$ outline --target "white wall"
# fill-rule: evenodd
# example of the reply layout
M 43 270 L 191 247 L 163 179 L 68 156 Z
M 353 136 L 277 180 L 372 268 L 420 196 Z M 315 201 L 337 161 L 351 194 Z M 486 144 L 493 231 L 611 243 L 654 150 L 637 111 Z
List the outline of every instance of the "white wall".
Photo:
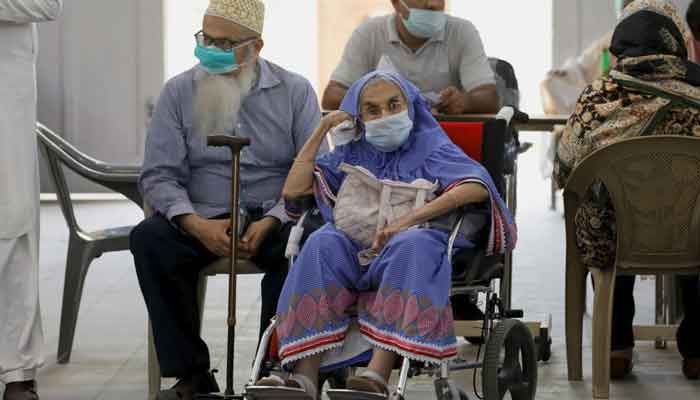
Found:
M 292 1 L 286 0 L 264 0 L 266 7 L 266 16 L 263 37 L 266 44 L 261 55 L 267 59 L 304 76 L 316 87 L 318 79 L 318 9 L 317 0 Z M 201 29 L 202 18 L 210 0 L 165 0 L 166 78 L 170 78 L 191 67 L 197 63 L 194 53 L 194 34 Z
M 195 41 L 194 40 L 194 34 L 202 29 L 202 19 L 205 11 L 209 3 L 209 0 L 164 0 L 165 28 L 165 78 L 169 79 L 178 74 L 194 66 L 197 62 L 194 56 Z
M 467 19 L 474 23 L 480 33 L 488 56 L 504 59 L 513 65 L 519 82 L 521 93 L 521 107 L 524 111 L 536 114 L 542 113 L 539 92 L 539 83 L 551 64 L 551 2 L 560 0 L 527 0 L 523 1 L 505 0 L 474 1 L 454 0 L 450 2 L 450 11 L 452 15 Z
M 62 17 L 55 23 L 39 25 L 40 47 L 38 65 L 38 119 L 75 145 L 79 149 L 90 156 L 110 163 L 127 164 L 141 163 L 147 118 L 147 104 L 150 98 L 157 96 L 163 80 L 162 11 L 161 0 L 124 0 L 117 2 L 110 0 L 73 0 L 65 3 Z M 69 175 L 71 189 L 76 192 L 100 190 L 82 180 L 75 180 Z M 48 191 L 45 170 L 42 174 L 42 191 Z
M 553 26 L 554 38 L 552 59 L 555 66 L 563 64 L 568 58 L 577 56 L 583 52 L 587 46 L 607 32 L 613 29 L 616 23 L 616 18 L 613 1 L 569 0 L 553 0 Z M 677 7 L 680 15 L 683 20 L 691 0 L 667 0 Z
M 280 65 L 285 68 L 300 74 L 309 80 L 318 93 L 319 55 L 318 32 L 318 0 L 304 0 L 300 1 L 280 0 L 265 0 L 266 8 L 266 19 L 263 39 L 265 44 L 262 54 L 267 59 Z

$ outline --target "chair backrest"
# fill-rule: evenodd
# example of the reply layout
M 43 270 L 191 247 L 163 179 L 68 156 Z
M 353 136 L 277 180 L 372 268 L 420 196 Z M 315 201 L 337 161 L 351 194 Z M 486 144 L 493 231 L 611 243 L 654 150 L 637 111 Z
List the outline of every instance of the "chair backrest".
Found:
M 37 133 L 39 140 L 48 164 L 48 168 L 53 180 L 56 192 L 57 199 L 63 215 L 72 234 L 80 230 L 74 211 L 70 195 L 70 191 L 68 187 L 64 172 L 61 166 L 61 157 L 58 155 L 62 153 L 56 144 L 53 140 L 52 136 L 57 135 L 44 127 L 38 126 Z
M 39 142 L 48 162 L 48 167 L 54 182 L 57 196 L 63 214 L 72 233 L 79 230 L 71 199 L 70 192 L 62 166 L 66 167 L 86 179 L 122 194 L 140 206 L 143 202 L 137 187 L 137 181 L 140 171 L 140 167 L 108 164 L 95 159 L 81 152 L 62 137 L 41 124 L 37 124 L 36 131 Z
M 440 125 L 453 142 L 459 147 L 471 158 L 481 163 L 489 173 L 502 196 L 505 194 L 505 187 L 504 178 L 506 154 L 506 139 L 508 136 L 508 129 L 510 129 L 505 121 L 497 120 L 491 120 L 484 122 L 467 122 L 441 121 Z
M 500 101 L 500 107 L 509 106 L 519 109 L 520 103 L 520 93 L 517 78 L 514 69 L 510 63 L 504 60 L 496 58 L 489 58 L 489 62 L 491 67 L 494 72 L 496 80 L 496 84 Z
M 617 240 L 616 265 L 621 272 L 641 273 L 650 272 L 687 272 L 700 269 L 700 139 L 684 136 L 653 136 L 625 140 L 606 147 L 595 152 L 581 162 L 572 173 L 564 191 L 567 232 L 567 241 L 574 240 L 574 216 L 592 184 L 600 181 L 607 189 L 615 209 Z

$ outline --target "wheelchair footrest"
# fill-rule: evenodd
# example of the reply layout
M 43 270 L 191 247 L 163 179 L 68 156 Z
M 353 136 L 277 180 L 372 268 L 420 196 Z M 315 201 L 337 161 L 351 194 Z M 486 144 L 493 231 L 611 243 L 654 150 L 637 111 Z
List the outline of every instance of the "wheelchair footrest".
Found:
M 339 389 L 332 389 L 325 392 L 330 400 L 387 400 L 387 395 L 372 393 L 355 391 L 351 390 Z
M 245 398 L 249 400 L 287 400 L 285 399 L 294 400 L 313 400 L 313 398 L 307 394 L 304 390 L 296 388 L 261 386 L 250 386 L 245 388 Z

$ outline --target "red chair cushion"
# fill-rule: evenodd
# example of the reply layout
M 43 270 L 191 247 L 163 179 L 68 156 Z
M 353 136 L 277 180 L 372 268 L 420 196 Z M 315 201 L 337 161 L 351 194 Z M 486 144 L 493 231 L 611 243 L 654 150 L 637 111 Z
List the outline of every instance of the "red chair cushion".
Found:
M 482 162 L 482 153 L 484 126 L 484 122 L 439 122 L 443 129 L 454 143 L 464 151 L 471 158 L 478 162 Z

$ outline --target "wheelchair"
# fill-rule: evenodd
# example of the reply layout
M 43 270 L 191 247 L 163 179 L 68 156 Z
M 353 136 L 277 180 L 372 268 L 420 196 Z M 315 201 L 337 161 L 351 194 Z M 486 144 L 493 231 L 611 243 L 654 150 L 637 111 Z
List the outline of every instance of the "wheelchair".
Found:
M 399 400 L 408 398 L 407 383 L 410 378 L 424 376 L 433 377 L 437 400 L 468 400 L 466 385 L 458 385 L 450 377 L 451 372 L 473 370 L 473 382 L 476 396 L 488 400 L 502 400 L 507 393 L 515 400 L 534 400 L 536 392 L 538 360 L 543 359 L 542 352 L 535 343 L 534 336 L 547 343 L 548 339 L 541 329 L 533 336 L 532 328 L 519 320 L 523 315 L 522 310 L 510 309 L 512 254 L 486 256 L 484 250 L 470 249 L 453 252 L 454 244 L 464 220 L 463 216 L 455 223 L 448 241 L 448 257 L 453 267 L 451 294 L 452 307 L 456 314 L 469 303 L 478 304 L 483 308 L 483 316 L 477 320 L 455 320 L 455 335 L 467 337 L 479 346 L 475 361 L 459 358 L 437 365 L 402 358 L 397 387 L 390 393 L 388 399 Z M 482 163 L 492 177 L 511 212 L 515 215 L 515 177 L 518 145 L 516 133 L 511 126 L 511 121 L 526 122 L 528 117 L 512 107 L 504 107 L 495 119 L 477 123 L 448 119 L 441 121 L 443 128 L 450 138 L 472 158 Z M 249 400 L 283 399 L 308 399 L 308 395 L 300 389 L 282 387 L 276 388 L 256 386 L 264 371 L 282 372 L 276 358 L 275 320 L 263 334 L 244 395 Z M 321 225 L 318 210 L 313 210 L 313 198 L 301 202 L 293 207 L 304 212 L 291 234 L 287 252 L 291 268 L 303 237 Z M 325 392 L 331 400 L 361 399 L 374 400 L 387 399 L 385 395 L 357 392 L 344 389 L 344 380 L 356 370 L 354 366 L 322 375 L 318 386 L 321 391 L 326 380 L 331 388 Z M 476 378 L 480 369 L 483 397 L 477 394 Z

